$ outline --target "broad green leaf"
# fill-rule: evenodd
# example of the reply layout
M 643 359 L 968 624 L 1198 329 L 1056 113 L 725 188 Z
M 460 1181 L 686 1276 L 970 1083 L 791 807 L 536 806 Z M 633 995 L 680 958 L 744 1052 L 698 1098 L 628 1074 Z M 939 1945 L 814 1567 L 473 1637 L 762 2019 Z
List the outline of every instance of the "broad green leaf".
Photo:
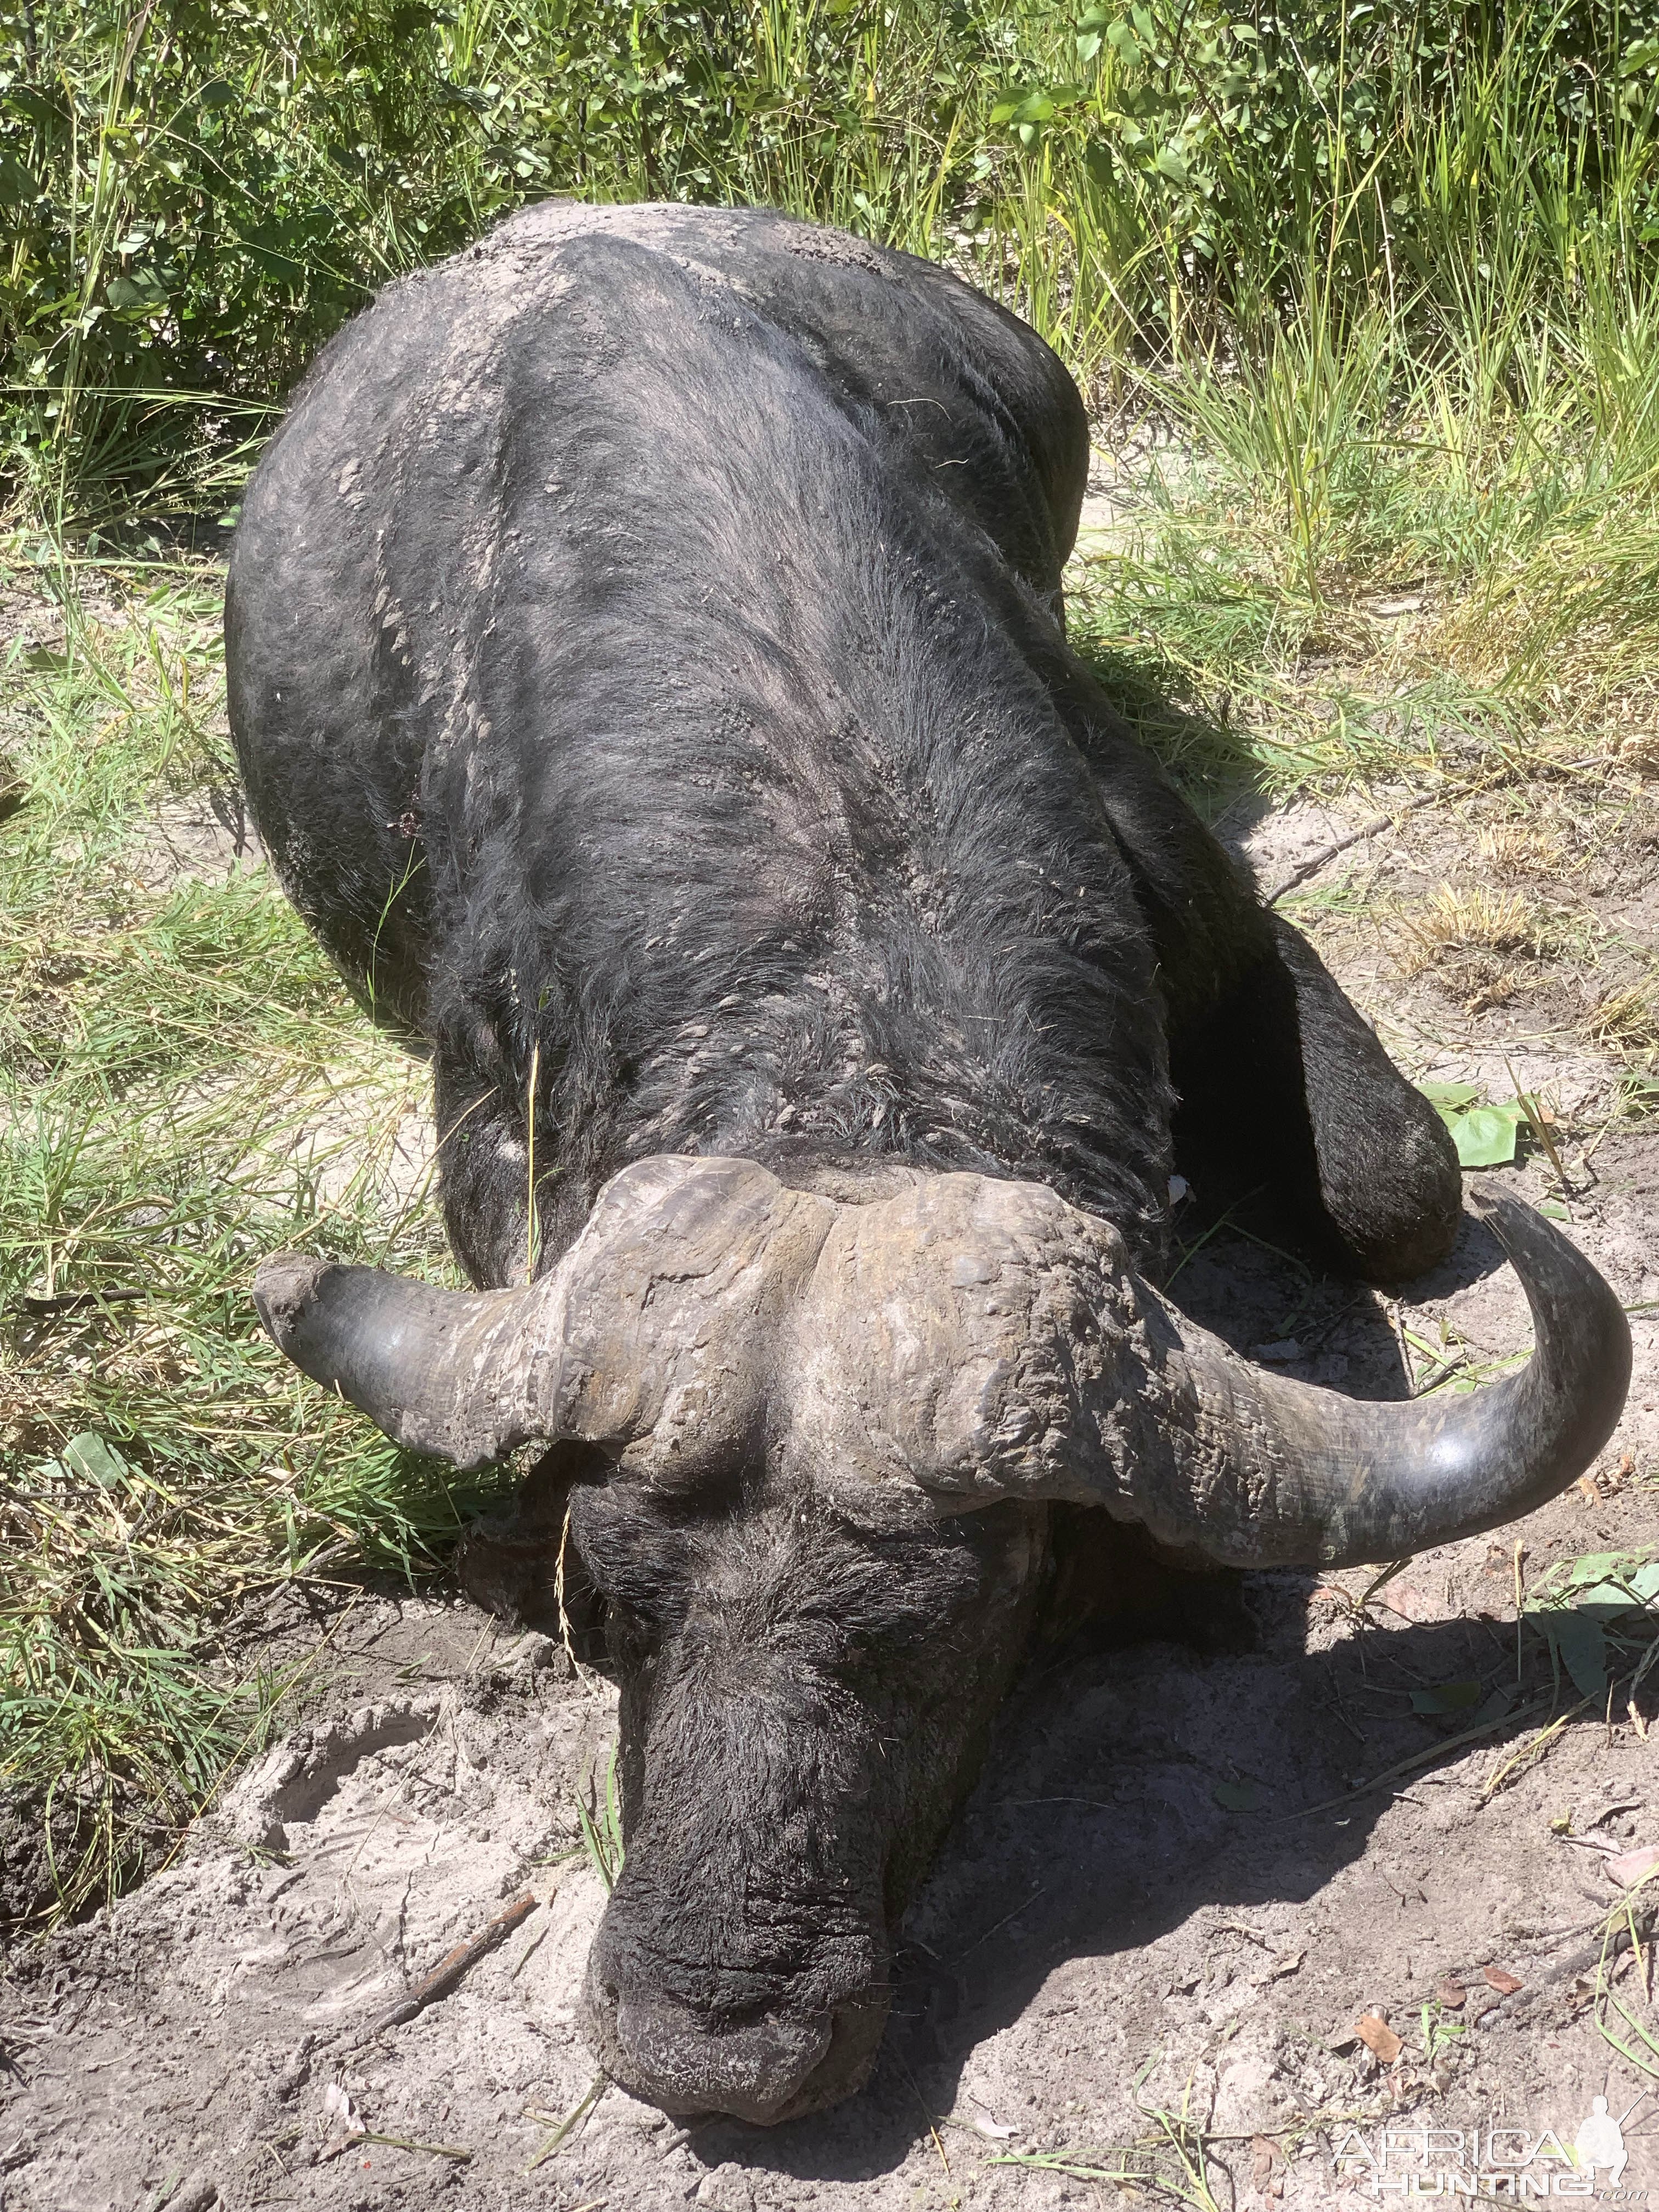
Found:
M 1218 1805 L 1229 1811 L 1245 1812 L 1262 1809 L 1269 1802 L 1269 1793 L 1260 1786 L 1250 1783 L 1237 1784 L 1223 1782 L 1213 1785 L 1212 1796 Z
M 1611 1612 L 1635 1610 L 1639 1602 L 1620 1580 L 1610 1580 L 1583 1587 L 1575 1593 L 1574 1602 L 1576 1606 L 1592 1611 L 1599 1615 Z
M 1029 94 L 1015 112 L 1017 121 L 1032 124 L 1043 123 L 1051 120 L 1055 112 L 1055 100 L 1048 92 L 1039 90 Z
M 1465 1168 L 1501 1164 L 1511 1162 L 1516 1157 L 1518 1111 L 1485 1106 L 1460 1115 L 1450 1126 L 1460 1163 Z
M 1604 1698 L 1607 1686 L 1606 1640 L 1601 1624 L 1587 1613 L 1575 1608 L 1565 1608 L 1538 1615 L 1559 1661 L 1583 1697 L 1595 1699 Z
M 124 1459 L 97 1432 L 88 1431 L 76 1435 L 64 1448 L 61 1463 L 70 1472 L 90 1480 L 106 1488 L 118 1485 L 131 1471 Z
M 1506 1715 L 1515 1702 L 1516 1692 L 1512 1687 L 1499 1687 L 1492 1692 L 1476 1711 L 1470 1716 L 1470 1725 L 1476 1728 L 1490 1726 Z
M 1453 1681 L 1410 1692 L 1413 1710 L 1421 1715 L 1443 1715 L 1467 1711 L 1478 1704 L 1481 1694 L 1481 1684 L 1476 1680 Z
M 1568 1579 L 1569 1588 L 1580 1589 L 1588 1584 L 1604 1582 L 1614 1576 L 1631 1557 L 1629 1553 L 1602 1553 L 1581 1556 L 1575 1563 Z
M 1419 1085 L 1419 1092 L 1432 1104 L 1443 1109 L 1462 1109 L 1473 1104 L 1479 1096 L 1479 1086 L 1468 1083 L 1429 1082 Z

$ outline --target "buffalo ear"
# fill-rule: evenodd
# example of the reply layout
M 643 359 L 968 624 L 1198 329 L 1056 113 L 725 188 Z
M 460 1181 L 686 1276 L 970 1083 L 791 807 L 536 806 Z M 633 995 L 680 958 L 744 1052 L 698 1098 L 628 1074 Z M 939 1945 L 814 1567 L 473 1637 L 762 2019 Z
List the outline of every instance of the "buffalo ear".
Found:
M 588 1577 L 576 1546 L 564 1540 L 572 1491 L 579 1485 L 602 1485 L 612 1472 L 610 1455 L 596 1445 L 567 1440 L 556 1443 L 532 1465 L 497 1511 L 469 1522 L 457 1551 L 454 1567 L 460 1586 L 478 1607 L 502 1620 L 544 1633 L 572 1647 L 580 1660 L 599 1659 L 605 1605 Z
M 284 1252 L 264 1261 L 256 1273 L 253 1298 L 267 1332 L 301 1371 L 361 1409 L 396 1443 L 469 1471 L 493 1463 L 545 1430 L 535 1389 L 538 1346 L 552 1285 L 483 1293 L 445 1291 L 371 1268 L 331 1264 Z

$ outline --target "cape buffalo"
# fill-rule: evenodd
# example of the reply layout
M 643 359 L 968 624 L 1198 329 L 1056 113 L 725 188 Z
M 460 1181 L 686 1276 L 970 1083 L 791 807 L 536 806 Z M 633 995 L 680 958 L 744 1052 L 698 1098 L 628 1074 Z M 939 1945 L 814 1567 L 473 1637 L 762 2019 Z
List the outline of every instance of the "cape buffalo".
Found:
M 259 1310 L 289 1357 L 408 1446 L 473 1468 L 533 1444 L 603 1611 L 622 1694 L 624 1868 L 592 1953 L 587 2008 L 608 2073 L 665 2109 L 779 2122 L 841 2099 L 866 2077 L 887 2014 L 890 1932 L 975 1768 L 1058 1555 L 1110 1516 L 1181 1557 L 1230 1564 L 1382 1562 L 1523 1513 L 1567 1484 L 1603 1444 L 1623 1401 L 1629 1334 L 1613 1293 L 1558 1231 L 1508 1196 L 1480 1200 L 1531 1297 L 1538 1349 L 1523 1371 L 1480 1394 L 1366 1405 L 1252 1367 L 1160 1297 L 1171 1174 L 1265 1184 L 1303 1238 L 1363 1279 L 1402 1279 L 1445 1255 L 1460 1215 L 1460 1171 L 1444 1131 L 1296 933 L 1268 914 L 1066 645 L 1060 582 L 1086 477 L 1085 413 L 1058 360 L 1022 323 L 939 267 L 767 212 L 550 204 L 386 293 L 322 354 L 256 473 L 234 542 L 228 623 L 232 725 L 251 807 L 288 892 L 357 991 L 431 1049 L 446 1224 L 474 1292 L 282 1255 L 258 1272 Z

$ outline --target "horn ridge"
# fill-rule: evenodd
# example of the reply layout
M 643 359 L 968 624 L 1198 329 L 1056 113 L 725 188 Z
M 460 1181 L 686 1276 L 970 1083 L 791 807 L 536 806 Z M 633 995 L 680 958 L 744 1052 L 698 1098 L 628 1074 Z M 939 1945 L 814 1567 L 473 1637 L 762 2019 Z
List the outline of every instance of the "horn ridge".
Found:
M 1238 1566 L 1382 1562 L 1516 1519 L 1558 1493 L 1589 1465 L 1614 1428 L 1629 1385 L 1631 1334 L 1617 1296 L 1587 1258 L 1547 1219 L 1495 1186 L 1471 1194 L 1519 1273 L 1534 1315 L 1536 1347 L 1523 1370 L 1484 1389 L 1402 1403 L 1363 1401 L 1265 1370 L 1192 1322 L 1140 1278 L 1111 1224 L 1071 1207 L 1048 1187 L 943 1173 L 884 1203 L 841 1212 L 795 1325 L 795 1357 L 786 1375 L 791 1451 L 851 1498 L 895 1486 L 923 1492 L 937 1511 L 960 1511 L 1008 1497 L 1091 1504 L 1146 1526 L 1159 1541 Z
M 397 1442 L 471 1471 L 500 1460 L 521 1443 L 570 1437 L 614 1446 L 626 1472 L 677 1487 L 744 1450 L 763 1426 L 775 1325 L 810 1270 L 835 1211 L 831 1201 L 789 1189 L 755 1162 L 715 1156 L 656 1155 L 624 1168 L 601 1189 L 582 1231 L 550 1273 L 530 1285 L 492 1291 L 447 1291 L 382 1272 L 283 1254 L 266 1260 L 256 1273 L 254 1299 L 270 1334 L 302 1371 L 356 1405 Z
M 1632 1340 L 1619 1298 L 1594 1266 L 1554 1225 L 1494 1184 L 1470 1192 L 1519 1274 L 1534 1319 L 1535 1349 L 1521 1370 L 1477 1391 L 1394 1404 L 1358 1401 L 1259 1368 L 1192 1322 L 1136 1274 L 1119 1233 L 1042 1186 L 945 1172 L 863 1206 L 800 1194 L 752 1161 L 665 1156 L 634 1164 L 606 1186 L 583 1233 L 551 1275 L 523 1289 L 451 1292 L 369 1269 L 279 1255 L 259 1267 L 254 1294 L 267 1329 L 301 1370 L 356 1404 L 397 1442 L 472 1470 L 524 1443 L 563 1435 L 615 1444 L 621 1466 L 651 1482 L 682 1488 L 769 1435 L 782 1458 L 861 1510 L 907 1493 L 948 1513 L 1012 1496 L 1090 1504 L 1226 1565 L 1344 1565 L 1389 1560 L 1530 1513 L 1582 1473 L 1613 1431 L 1629 1384 Z

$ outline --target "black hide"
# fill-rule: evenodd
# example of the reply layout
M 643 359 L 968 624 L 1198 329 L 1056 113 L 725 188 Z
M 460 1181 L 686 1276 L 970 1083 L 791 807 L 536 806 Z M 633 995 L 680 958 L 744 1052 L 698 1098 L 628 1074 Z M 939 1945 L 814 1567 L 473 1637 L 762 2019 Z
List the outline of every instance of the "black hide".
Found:
M 464 256 L 393 288 L 322 355 L 252 485 L 234 549 L 228 625 L 233 728 L 252 811 L 292 897 L 374 1012 L 430 1042 L 446 1218 L 457 1254 L 480 1285 L 524 1279 L 532 1077 L 539 1269 L 566 1248 L 606 1177 L 647 1154 L 708 1152 L 758 1158 L 785 1180 L 855 1198 L 893 1161 L 1040 1181 L 1119 1224 L 1154 1272 L 1164 1250 L 1170 1173 L 1260 1182 L 1326 1255 L 1368 1276 L 1407 1275 L 1449 1246 L 1459 1185 L 1445 1134 L 1301 941 L 1272 919 L 1066 648 L 1060 587 L 1087 472 L 1085 416 L 1062 368 L 1030 330 L 938 268 L 761 212 L 552 205 L 516 216 Z M 884 2015 L 888 1930 L 975 1766 L 1049 1564 L 1049 1515 L 1010 1504 L 899 1536 L 859 1530 L 772 1478 L 763 1454 L 708 1493 L 670 1502 L 581 1468 L 571 1534 L 606 1605 L 623 1690 L 623 1765 L 629 1860 L 592 1961 L 594 2034 L 612 2072 L 669 2106 L 774 2119 L 832 2100 L 863 2077 Z

